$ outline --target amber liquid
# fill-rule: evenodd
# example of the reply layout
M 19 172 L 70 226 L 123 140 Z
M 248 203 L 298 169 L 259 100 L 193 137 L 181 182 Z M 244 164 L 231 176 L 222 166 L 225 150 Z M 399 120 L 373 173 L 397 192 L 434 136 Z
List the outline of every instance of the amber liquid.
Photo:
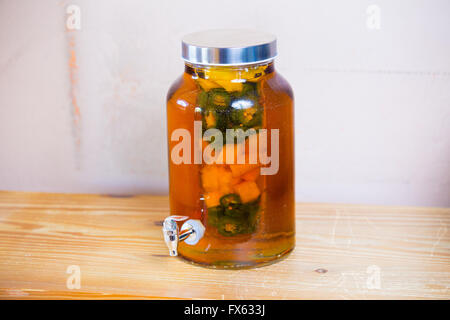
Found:
M 273 63 L 270 63 L 264 74 L 258 78 L 261 101 L 263 108 L 263 129 L 279 129 L 279 170 L 275 175 L 260 175 L 256 181 L 261 191 L 260 208 L 258 215 L 258 225 L 252 233 L 242 234 L 226 237 L 218 233 L 216 228 L 209 226 L 207 218 L 207 211 L 204 201 L 204 192 L 201 182 L 201 171 L 204 164 L 174 164 L 171 160 L 171 150 L 179 142 L 170 140 L 173 130 L 183 128 L 189 131 L 194 138 L 194 120 L 201 120 L 197 100 L 200 89 L 196 78 L 202 75 L 201 68 L 187 65 L 185 72 L 170 88 L 167 98 L 167 112 L 169 159 L 169 181 L 171 214 L 187 216 L 192 219 L 200 219 L 206 228 L 205 236 L 195 245 L 189 245 L 183 242 L 179 242 L 179 256 L 193 263 L 208 267 L 219 268 L 247 268 L 266 265 L 278 261 L 292 251 L 295 245 L 294 154 L 294 115 L 292 90 L 286 81 L 274 71 Z M 245 67 L 233 67 L 238 77 L 246 72 Z M 191 146 L 193 151 L 195 141 L 191 139 Z M 268 151 L 272 150 L 269 137 Z

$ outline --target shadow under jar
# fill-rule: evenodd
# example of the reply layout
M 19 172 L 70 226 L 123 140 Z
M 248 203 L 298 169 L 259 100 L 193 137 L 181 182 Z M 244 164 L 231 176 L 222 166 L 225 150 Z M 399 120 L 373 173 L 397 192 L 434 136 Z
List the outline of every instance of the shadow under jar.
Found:
M 248 268 L 266 265 L 278 261 L 294 249 L 295 241 L 294 158 L 294 111 L 293 94 L 290 86 L 275 70 L 273 60 L 276 54 L 276 40 L 272 35 L 249 30 L 213 30 L 191 34 L 184 37 L 182 43 L 185 72 L 171 87 L 167 96 L 167 111 L 170 205 L 171 214 L 177 215 L 176 225 L 165 242 L 175 246 L 175 253 L 191 263 L 214 268 Z M 197 231 L 195 241 L 182 241 L 184 230 L 179 224 L 188 219 L 193 220 L 205 230 Z

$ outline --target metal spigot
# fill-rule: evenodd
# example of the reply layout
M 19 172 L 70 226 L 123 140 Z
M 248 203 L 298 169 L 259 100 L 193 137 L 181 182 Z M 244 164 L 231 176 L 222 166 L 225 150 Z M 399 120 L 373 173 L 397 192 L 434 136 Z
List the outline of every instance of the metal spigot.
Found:
M 205 228 L 202 223 L 198 220 L 190 219 L 189 221 L 187 216 L 169 216 L 164 220 L 163 227 L 163 231 L 164 237 L 166 244 L 169 249 L 170 256 L 177 256 L 178 252 L 177 250 L 179 241 L 183 241 L 190 245 L 195 245 L 202 238 L 204 234 Z M 179 230 L 177 222 L 183 221 L 187 220 L 184 224 L 182 225 L 181 230 Z

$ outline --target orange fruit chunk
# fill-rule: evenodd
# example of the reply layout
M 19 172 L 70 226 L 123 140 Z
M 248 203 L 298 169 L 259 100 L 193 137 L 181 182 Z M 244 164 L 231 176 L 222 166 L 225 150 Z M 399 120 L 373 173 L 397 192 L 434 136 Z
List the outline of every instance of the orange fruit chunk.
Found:
M 246 203 L 254 200 L 257 199 L 260 194 L 260 191 L 258 187 L 255 182 L 251 181 L 246 181 L 241 183 L 234 186 L 235 193 L 239 194 L 239 195 L 243 203 Z
M 231 171 L 223 166 L 208 165 L 203 168 L 201 173 L 202 185 L 206 192 L 219 191 L 225 193 L 231 190 L 231 185 L 232 175 Z
M 220 198 L 221 198 L 223 194 L 222 193 L 217 191 L 213 191 L 213 192 L 206 193 L 204 196 L 204 200 L 207 207 L 208 208 L 215 207 L 219 205 L 220 205 Z

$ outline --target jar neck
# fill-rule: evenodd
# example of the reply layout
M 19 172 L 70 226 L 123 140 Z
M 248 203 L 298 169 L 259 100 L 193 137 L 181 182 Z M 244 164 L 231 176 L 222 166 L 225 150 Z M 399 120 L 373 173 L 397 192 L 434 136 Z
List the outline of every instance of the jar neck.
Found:
M 238 66 L 234 65 L 228 66 L 218 66 L 196 65 L 186 62 L 185 63 L 185 73 L 190 75 L 193 79 L 197 79 L 224 80 L 234 81 L 239 80 L 245 81 L 248 80 L 252 80 L 256 81 L 264 76 L 274 72 L 274 62 L 272 61 L 256 64 Z

